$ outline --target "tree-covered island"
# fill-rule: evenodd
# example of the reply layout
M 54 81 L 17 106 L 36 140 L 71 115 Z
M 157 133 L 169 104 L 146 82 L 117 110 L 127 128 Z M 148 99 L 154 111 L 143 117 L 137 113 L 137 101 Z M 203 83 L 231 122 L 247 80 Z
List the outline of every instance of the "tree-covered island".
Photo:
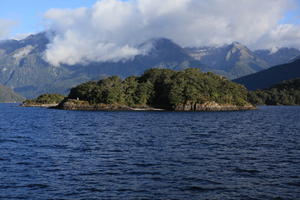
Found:
M 70 110 L 154 110 L 158 109 L 180 111 L 211 111 L 234 110 L 246 110 L 255 108 L 247 100 L 247 96 L 248 92 L 244 86 L 232 82 L 223 77 L 214 74 L 209 72 L 205 73 L 200 72 L 199 69 L 189 68 L 182 71 L 175 71 L 167 69 L 152 69 L 145 71 L 140 77 L 131 76 L 123 80 L 117 76 L 112 76 L 101 80 L 97 82 L 93 81 L 81 84 L 71 89 L 69 95 L 59 104 L 58 108 Z

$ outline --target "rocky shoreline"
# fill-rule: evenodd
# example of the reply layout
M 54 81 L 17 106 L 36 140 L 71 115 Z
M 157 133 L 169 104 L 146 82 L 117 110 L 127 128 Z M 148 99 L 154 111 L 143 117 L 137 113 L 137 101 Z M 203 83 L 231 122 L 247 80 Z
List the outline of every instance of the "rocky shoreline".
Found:
M 178 105 L 173 109 L 176 111 L 237 111 L 248 110 L 252 110 L 256 109 L 256 107 L 250 104 L 242 106 L 227 104 L 220 104 L 213 101 L 209 101 L 202 104 L 194 103 L 196 104 L 190 103 L 182 104 Z
M 65 110 L 69 110 L 88 111 L 162 111 L 165 109 L 159 109 L 151 107 L 146 106 L 132 107 L 124 105 L 114 104 L 91 104 L 87 101 L 76 100 L 72 99 L 68 99 L 67 101 L 61 103 L 57 106 L 54 108 Z
M 60 104 L 45 104 L 31 103 L 23 103 L 19 106 L 24 107 L 36 107 L 51 108 L 56 107 Z
M 257 108 L 251 105 L 241 106 L 226 104 L 221 105 L 215 102 L 207 102 L 203 104 L 191 104 L 179 105 L 174 108 L 175 109 L 168 110 L 155 108 L 147 106 L 140 106 L 132 107 L 124 105 L 112 104 L 90 104 L 89 102 L 85 101 L 70 99 L 66 100 L 68 101 L 63 102 L 56 107 L 54 108 L 65 110 L 91 111 L 232 111 L 253 110 Z

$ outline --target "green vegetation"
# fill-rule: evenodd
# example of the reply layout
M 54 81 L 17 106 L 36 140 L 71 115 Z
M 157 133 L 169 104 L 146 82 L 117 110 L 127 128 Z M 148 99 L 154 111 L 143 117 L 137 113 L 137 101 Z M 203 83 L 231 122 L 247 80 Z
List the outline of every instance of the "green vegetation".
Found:
M 285 81 L 280 84 L 278 84 L 268 89 L 264 90 L 258 90 L 251 92 L 249 92 L 248 99 L 251 103 L 258 105 L 300 105 L 300 78 L 299 78 L 287 81 Z
M 58 94 L 43 94 L 41 95 L 35 99 L 30 100 L 26 100 L 22 103 L 24 104 L 27 105 L 34 104 L 32 105 L 37 104 L 57 104 L 61 102 L 62 102 L 65 97 L 65 96 Z
M 139 77 L 132 76 L 123 80 L 116 76 L 114 76 L 95 82 L 88 82 L 71 89 L 70 93 L 67 99 L 77 99 L 87 101 L 91 104 L 107 104 L 124 105 L 132 107 L 150 106 L 152 107 L 173 110 L 178 106 L 189 104 L 190 105 L 202 104 L 208 102 L 215 102 L 221 104 L 243 106 L 248 105 L 247 98 L 248 91 L 241 85 L 232 82 L 222 77 L 209 72 L 205 73 L 200 72 L 199 69 L 189 68 L 182 71 L 175 71 L 167 69 L 151 69 L 144 72 L 144 74 Z

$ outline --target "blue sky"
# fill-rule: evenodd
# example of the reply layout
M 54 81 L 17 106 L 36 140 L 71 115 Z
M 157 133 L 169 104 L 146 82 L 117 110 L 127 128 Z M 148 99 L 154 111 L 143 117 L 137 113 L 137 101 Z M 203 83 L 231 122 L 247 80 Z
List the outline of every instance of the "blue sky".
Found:
M 48 9 L 55 8 L 68 8 L 89 7 L 93 5 L 97 0 L 0 0 L 0 18 L 5 19 L 12 20 L 17 23 L 13 30 L 13 34 L 21 34 L 26 33 L 37 32 L 43 30 L 43 25 L 42 21 L 43 15 Z
M 298 0 L 298 2 L 296 3 L 298 3 L 297 7 L 296 7 L 292 10 L 291 10 L 285 14 L 284 20 L 283 18 L 280 23 L 285 23 L 296 24 L 300 24 L 300 0 Z

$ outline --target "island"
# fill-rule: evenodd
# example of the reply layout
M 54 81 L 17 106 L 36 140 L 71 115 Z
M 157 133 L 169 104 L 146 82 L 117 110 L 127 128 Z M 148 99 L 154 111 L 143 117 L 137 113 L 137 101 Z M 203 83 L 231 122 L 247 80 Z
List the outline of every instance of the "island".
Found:
M 97 81 L 92 81 L 81 84 L 71 89 L 69 94 L 57 107 L 58 109 L 71 110 L 157 110 L 180 111 L 222 111 L 245 110 L 251 110 L 256 108 L 247 100 L 248 92 L 246 88 L 223 77 L 210 72 L 204 73 L 195 68 L 188 68 L 181 71 L 177 71 L 168 69 L 160 69 L 154 68 L 146 71 L 140 76 L 132 76 L 128 77 L 124 80 L 117 76 L 113 76 Z

